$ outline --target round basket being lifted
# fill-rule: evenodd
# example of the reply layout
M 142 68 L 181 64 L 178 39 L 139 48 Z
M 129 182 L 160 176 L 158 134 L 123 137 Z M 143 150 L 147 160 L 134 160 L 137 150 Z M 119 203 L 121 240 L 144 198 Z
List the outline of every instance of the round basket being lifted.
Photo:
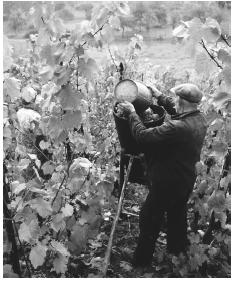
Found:
M 133 104 L 135 108 L 137 113 L 143 112 L 145 110 L 152 104 L 152 94 L 150 90 L 142 83 L 137 81 L 135 81 L 128 79 L 127 79 L 120 81 L 116 86 L 114 92 L 117 102 L 127 101 L 132 103 Z

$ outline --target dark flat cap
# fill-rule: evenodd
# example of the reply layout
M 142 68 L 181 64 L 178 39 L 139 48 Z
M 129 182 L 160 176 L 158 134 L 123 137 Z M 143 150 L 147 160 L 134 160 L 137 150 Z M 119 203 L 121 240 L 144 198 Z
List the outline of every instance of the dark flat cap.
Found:
M 190 83 L 184 83 L 186 84 L 181 84 L 176 86 L 171 89 L 171 93 L 172 92 L 181 98 L 191 103 L 199 103 L 201 100 L 203 95 L 199 88 L 195 85 Z

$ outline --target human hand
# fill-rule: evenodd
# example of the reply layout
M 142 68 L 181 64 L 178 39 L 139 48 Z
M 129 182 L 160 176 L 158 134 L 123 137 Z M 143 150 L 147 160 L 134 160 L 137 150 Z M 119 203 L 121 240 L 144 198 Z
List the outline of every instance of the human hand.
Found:
M 153 97 L 157 98 L 163 93 L 159 91 L 156 87 L 151 84 L 147 85 L 146 84 L 147 88 L 151 91 Z
M 134 108 L 133 104 L 127 101 L 126 101 L 119 103 L 118 106 L 124 113 L 124 114 L 128 116 L 130 113 L 135 112 L 135 108 Z

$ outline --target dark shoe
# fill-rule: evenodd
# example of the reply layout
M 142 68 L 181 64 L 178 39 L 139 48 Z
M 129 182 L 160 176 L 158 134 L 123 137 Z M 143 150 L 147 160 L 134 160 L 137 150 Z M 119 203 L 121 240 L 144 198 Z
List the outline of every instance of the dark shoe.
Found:
M 144 261 L 137 259 L 134 257 L 132 261 L 132 264 L 134 268 L 146 268 L 150 267 L 152 262 L 150 261 Z
M 138 268 L 146 268 L 151 266 L 152 260 L 152 256 L 148 257 L 148 255 L 146 258 L 145 254 L 139 252 L 138 247 L 135 252 L 133 257 L 132 262 L 133 267 Z
M 136 267 L 146 267 L 150 266 L 152 262 L 155 245 L 155 244 L 154 240 L 148 237 L 146 239 L 145 235 L 144 238 L 139 238 L 138 244 L 134 254 L 133 261 L 133 266 Z

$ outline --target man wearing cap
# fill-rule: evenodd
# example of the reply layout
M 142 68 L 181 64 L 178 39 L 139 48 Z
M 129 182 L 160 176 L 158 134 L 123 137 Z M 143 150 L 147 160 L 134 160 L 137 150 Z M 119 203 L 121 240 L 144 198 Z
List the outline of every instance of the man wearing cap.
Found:
M 154 87 L 148 87 L 151 91 L 153 96 L 157 99 L 157 104 L 164 107 L 167 112 L 171 115 L 171 119 L 167 121 L 162 125 L 154 128 L 146 128 L 137 114 L 132 104 L 128 102 L 121 103 L 120 106 L 128 117 L 129 125 L 133 136 L 144 150 L 147 166 L 147 173 L 149 181 L 149 192 L 146 200 L 141 209 L 139 220 L 140 233 L 137 247 L 134 256 L 134 267 L 142 267 L 149 266 L 152 261 L 156 240 L 157 240 L 164 217 L 165 211 L 167 214 L 167 247 L 169 252 L 177 255 L 181 252 L 185 251 L 188 243 L 187 236 L 187 224 L 186 213 L 187 203 L 189 196 L 192 191 L 196 178 L 195 164 L 200 160 L 200 155 L 207 128 L 207 123 L 205 117 L 197 108 L 202 98 L 202 93 L 196 85 L 187 83 L 176 86 L 171 90 L 176 98 L 174 100 L 164 95 Z

